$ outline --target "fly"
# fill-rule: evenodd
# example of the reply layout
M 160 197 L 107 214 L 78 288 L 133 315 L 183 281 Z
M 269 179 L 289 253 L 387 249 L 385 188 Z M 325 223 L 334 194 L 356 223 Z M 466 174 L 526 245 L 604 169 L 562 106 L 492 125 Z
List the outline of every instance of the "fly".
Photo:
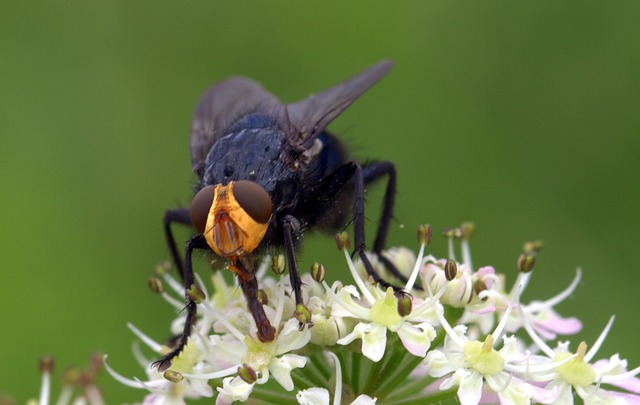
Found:
M 229 78 L 207 90 L 197 104 L 191 125 L 190 146 L 192 169 L 199 180 L 198 189 L 190 208 L 168 209 L 164 217 L 164 230 L 171 255 L 188 291 L 194 284 L 191 256 L 196 249 L 207 250 L 224 259 L 237 278 L 257 327 L 257 338 L 264 342 L 274 341 L 276 334 L 258 298 L 259 287 L 255 274 L 254 257 L 274 248 L 284 249 L 296 306 L 303 305 L 300 276 L 296 262 L 296 252 L 304 229 L 316 229 L 333 232 L 342 228 L 353 218 L 356 250 L 370 276 L 384 287 L 390 286 L 374 270 L 365 253 L 364 210 L 364 186 L 386 175 L 387 181 L 382 211 L 373 249 L 391 270 L 396 269 L 381 256 L 393 211 L 396 183 L 396 172 L 393 162 L 381 161 L 359 164 L 351 159 L 346 149 L 337 137 L 326 131 L 326 127 L 356 99 L 388 73 L 392 66 L 391 61 L 384 61 L 335 86 L 296 103 L 283 104 L 259 84 L 249 79 L 238 77 Z M 187 295 L 187 315 L 183 331 L 174 350 L 153 364 L 162 372 L 170 367 L 172 359 L 180 353 L 186 344 L 196 317 L 196 305 Z M 171 227 L 173 223 L 192 225 L 198 232 L 186 242 L 184 262 L 178 251 Z

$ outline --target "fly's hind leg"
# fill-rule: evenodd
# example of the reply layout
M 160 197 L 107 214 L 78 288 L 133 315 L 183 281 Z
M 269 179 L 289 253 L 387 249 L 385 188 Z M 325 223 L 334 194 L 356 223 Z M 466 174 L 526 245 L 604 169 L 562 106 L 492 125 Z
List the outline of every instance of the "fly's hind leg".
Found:
M 405 283 L 407 282 L 407 277 L 399 272 L 395 265 L 386 257 L 381 253 L 386 245 L 386 240 L 393 215 L 394 210 L 397 179 L 395 166 L 392 162 L 386 161 L 367 163 L 362 168 L 363 178 L 365 185 L 375 181 L 387 175 L 387 182 L 376 236 L 373 246 L 373 251 L 391 274 L 396 278 Z M 422 289 L 419 286 L 414 288 Z

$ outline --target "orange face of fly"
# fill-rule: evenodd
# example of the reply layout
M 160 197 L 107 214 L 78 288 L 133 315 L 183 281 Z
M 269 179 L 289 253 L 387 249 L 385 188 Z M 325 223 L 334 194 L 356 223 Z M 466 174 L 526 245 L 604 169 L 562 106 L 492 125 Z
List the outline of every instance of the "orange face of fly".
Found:
M 202 233 L 211 249 L 218 255 L 232 261 L 237 258 L 254 251 L 262 240 L 267 230 L 272 214 L 272 202 L 267 192 L 257 183 L 245 180 L 241 180 L 224 186 L 220 184 L 208 186 L 199 191 L 193 200 L 190 210 L 191 223 Z

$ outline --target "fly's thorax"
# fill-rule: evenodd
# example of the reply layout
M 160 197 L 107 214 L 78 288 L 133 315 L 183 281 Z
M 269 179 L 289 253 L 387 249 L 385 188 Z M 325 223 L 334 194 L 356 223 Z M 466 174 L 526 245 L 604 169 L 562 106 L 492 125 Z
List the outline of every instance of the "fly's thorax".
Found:
M 285 175 L 291 160 L 292 149 L 285 132 L 276 125 L 255 127 L 239 125 L 245 121 L 241 119 L 228 133 L 213 145 L 206 158 L 202 181 L 202 185 L 222 184 L 243 179 L 250 180 L 258 183 L 271 194 L 278 179 Z M 255 120 L 247 120 L 246 125 L 256 124 Z

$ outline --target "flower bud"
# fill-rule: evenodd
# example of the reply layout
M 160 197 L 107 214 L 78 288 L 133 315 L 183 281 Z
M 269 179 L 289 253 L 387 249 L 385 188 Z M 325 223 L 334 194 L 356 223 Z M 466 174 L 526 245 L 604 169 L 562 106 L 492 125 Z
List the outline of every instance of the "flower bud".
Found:
M 345 231 L 341 233 L 336 235 L 336 243 L 339 250 L 342 251 L 350 249 L 350 240 L 348 235 Z
M 171 382 L 176 383 L 177 383 L 181 382 L 184 378 L 182 374 L 182 373 L 169 369 L 165 371 L 164 370 L 163 377 L 167 380 Z
M 475 224 L 472 222 L 465 222 L 460 225 L 461 238 L 465 240 L 469 240 L 473 235 L 475 231 Z
M 311 320 L 311 313 L 309 309 L 303 304 L 298 304 L 295 311 L 294 312 L 294 317 L 302 324 L 306 324 L 310 322 Z
M 323 265 L 318 263 L 319 262 L 314 262 L 311 267 L 310 271 L 312 276 L 314 280 L 320 283 L 324 281 L 326 273 Z
M 47 355 L 48 356 L 44 356 L 40 357 L 39 362 L 39 368 L 41 373 L 44 374 L 50 374 L 53 372 L 55 361 L 53 356 Z
M 400 291 L 395 294 L 398 300 L 398 314 L 403 317 L 410 315 L 412 310 L 412 297 L 405 292 Z
M 420 225 L 418 228 L 418 241 L 420 244 L 429 245 L 430 243 L 431 238 L 432 234 L 432 228 L 430 224 L 426 224 L 424 225 Z
M 203 302 L 206 298 L 204 293 L 196 284 L 192 284 L 186 291 L 186 295 L 190 300 L 196 304 L 199 304 Z
M 519 257 L 517 263 L 517 267 L 520 272 L 526 273 L 530 272 L 533 268 L 535 264 L 535 255 L 530 253 L 522 253 Z
M 158 277 L 153 277 L 153 276 L 148 278 L 148 286 L 152 292 L 159 294 L 163 293 L 164 292 L 164 288 L 163 283 Z
M 65 386 L 70 386 L 77 385 L 81 378 L 81 374 L 82 374 L 80 369 L 76 367 L 67 367 L 62 374 L 62 381 Z
M 171 269 L 171 264 L 168 260 L 164 260 L 156 266 L 155 271 L 156 276 L 161 276 L 168 273 L 167 272 Z
M 272 265 L 271 267 L 274 274 L 279 275 L 283 274 L 285 271 L 285 260 L 284 255 L 280 254 L 272 256 Z
M 526 242 L 523 246 L 523 250 L 525 253 L 529 253 L 533 254 L 537 253 L 542 250 L 542 249 L 544 245 L 543 241 L 538 240 L 536 241 L 532 241 Z
M 254 369 L 249 366 L 250 365 L 244 364 L 242 366 L 238 367 L 238 375 L 242 380 L 248 384 L 252 384 L 256 382 L 257 380 L 257 375 Z
M 444 237 L 449 239 L 454 237 L 454 229 L 450 227 L 445 227 L 443 231 L 443 235 Z
M 481 292 L 487 290 L 487 287 L 483 280 L 479 279 L 478 279 L 474 282 L 473 286 L 474 292 L 478 297 Z M 485 301 L 487 298 L 486 296 L 481 300 Z
M 457 274 L 457 264 L 454 260 L 450 259 L 445 263 L 444 268 L 444 270 L 445 276 L 448 281 L 451 281 L 455 279 Z

